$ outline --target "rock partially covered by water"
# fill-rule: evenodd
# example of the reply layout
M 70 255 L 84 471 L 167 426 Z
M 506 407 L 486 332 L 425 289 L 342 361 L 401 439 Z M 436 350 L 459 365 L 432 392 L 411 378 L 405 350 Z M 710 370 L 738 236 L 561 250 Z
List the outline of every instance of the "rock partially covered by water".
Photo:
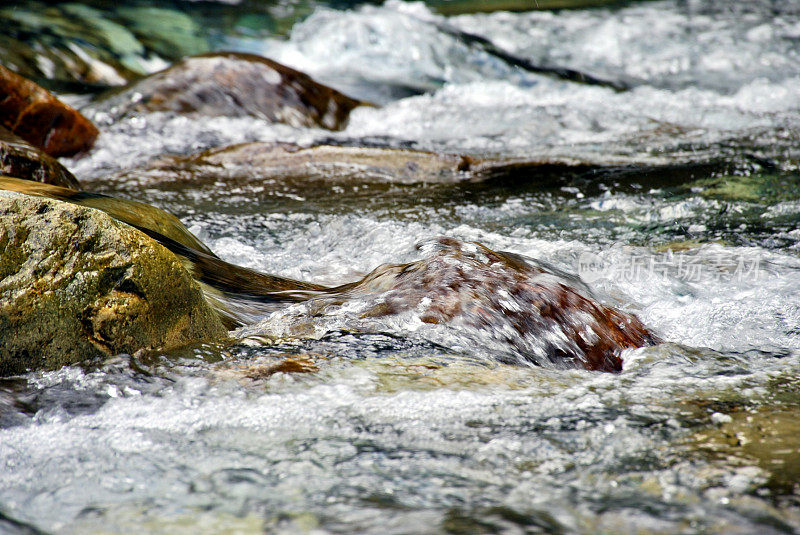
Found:
M 318 182 L 383 182 L 399 184 L 481 182 L 489 180 L 529 180 L 550 173 L 593 169 L 592 163 L 571 159 L 482 158 L 465 154 L 443 153 L 406 149 L 332 145 L 319 145 L 304 147 L 288 143 L 253 142 L 208 150 L 194 155 L 163 158 L 151 164 L 149 168 L 123 172 L 118 178 L 141 185 L 176 182 L 194 183 L 215 182 L 221 180 L 241 182 L 273 180 L 282 184 Z
M 421 245 L 425 257 L 413 263 L 381 266 L 358 282 L 308 293 L 307 303 L 270 316 L 257 324 L 242 328 L 236 334 L 239 338 L 256 340 L 298 336 L 326 331 L 329 325 L 336 329 L 377 331 L 395 330 L 412 332 L 444 346 L 480 356 L 491 355 L 503 363 L 617 372 L 622 371 L 621 351 L 656 344 L 659 340 L 634 315 L 600 304 L 578 278 L 543 263 L 511 253 L 494 251 L 478 243 L 442 238 Z M 261 304 L 254 300 L 251 308 L 256 309 Z
M 45 197 L 103 211 L 115 219 L 132 226 L 143 232 L 156 234 L 185 247 L 207 254 L 214 254 L 173 215 L 152 205 L 132 200 L 110 197 L 100 194 L 78 191 L 71 189 L 0 176 L 0 190 L 12 191 L 25 194 Z
M 40 148 L 52 156 L 69 156 L 89 149 L 93 144 L 98 134 L 96 127 L 76 110 L 61 102 L 49 92 L 36 84 L 0 65 L 0 124 L 28 142 Z
M 170 112 L 211 116 L 252 116 L 295 126 L 322 127 L 335 130 L 343 128 L 352 109 L 362 104 L 329 87 L 317 83 L 305 74 L 260 56 L 237 53 L 215 53 L 186 58 L 167 69 L 143 79 L 102 103 L 98 109 L 115 118 L 146 112 Z
M 62 165 L 56 160 L 4 128 L 0 125 L 0 174 L 23 179 L 36 181 L 74 189 L 81 189 L 77 179 Z
M 480 244 L 442 238 L 423 247 L 429 253 L 422 260 L 409 264 L 379 268 L 348 291 L 357 295 L 366 292 L 378 292 L 378 296 L 362 314 L 365 318 L 412 313 L 424 323 L 450 325 L 485 350 L 496 353 L 502 361 L 560 367 L 582 367 L 589 370 L 622 371 L 621 350 L 654 344 L 657 340 L 636 317 L 595 301 L 580 280 L 558 270 L 514 254 L 494 251 Z
M 100 211 L 55 200 L 4 191 L 0 193 L 0 376 L 32 369 L 53 369 L 89 358 L 153 348 L 171 348 L 199 341 L 219 339 L 227 334 L 218 316 L 205 301 L 202 291 L 175 255 L 142 233 L 113 219 Z

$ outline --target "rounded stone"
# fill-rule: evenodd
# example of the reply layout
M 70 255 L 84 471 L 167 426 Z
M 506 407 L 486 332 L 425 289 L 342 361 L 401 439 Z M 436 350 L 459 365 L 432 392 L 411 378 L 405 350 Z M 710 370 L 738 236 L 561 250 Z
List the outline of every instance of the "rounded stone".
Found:
M 40 369 L 54 369 L 90 358 L 135 352 L 142 349 L 169 349 L 197 342 L 223 339 L 227 333 L 217 314 L 205 300 L 202 290 L 175 255 L 146 235 L 100 211 L 55 200 L 2 190 L 0 194 L 0 376 Z
M 0 65 L 0 103 L 0 124 L 18 136 L 52 156 L 67 156 L 90 149 L 98 134 L 97 128 L 79 112 L 63 103 L 48 91 L 29 80 Z

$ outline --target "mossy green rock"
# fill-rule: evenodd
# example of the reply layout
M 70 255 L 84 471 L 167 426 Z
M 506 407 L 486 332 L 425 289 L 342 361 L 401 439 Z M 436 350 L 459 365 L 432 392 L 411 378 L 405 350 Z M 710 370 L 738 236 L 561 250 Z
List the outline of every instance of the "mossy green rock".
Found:
M 207 303 L 200 288 L 175 255 L 141 232 L 112 218 L 100 211 L 50 199 L 3 191 L 0 195 L 0 376 L 36 369 L 53 369 L 89 358 L 134 352 L 143 349 L 168 349 L 196 342 L 223 338 L 227 334 L 218 316 Z

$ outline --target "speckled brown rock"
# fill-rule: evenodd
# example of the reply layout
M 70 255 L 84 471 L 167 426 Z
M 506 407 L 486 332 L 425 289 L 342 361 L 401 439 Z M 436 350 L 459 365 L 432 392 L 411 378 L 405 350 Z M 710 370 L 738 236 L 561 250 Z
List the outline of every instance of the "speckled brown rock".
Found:
M 380 318 L 400 314 L 414 314 L 422 323 L 447 325 L 474 339 L 484 352 L 491 351 L 502 362 L 614 372 L 622 371 L 621 351 L 659 343 L 658 338 L 648 330 L 636 316 L 604 305 L 593 298 L 586 287 L 577 279 L 533 260 L 511 253 L 494 251 L 476 242 L 463 242 L 450 238 L 442 238 L 423 245 L 427 253 L 424 258 L 413 263 L 379 267 L 360 282 L 338 288 L 339 296 L 363 305 L 362 317 Z
M 76 178 L 62 165 L 56 160 L 4 128 L 0 125 L 0 174 L 22 179 L 45 183 L 78 190 L 80 186 Z
M 50 93 L 33 82 L 0 65 L 0 124 L 18 136 L 52 156 L 66 156 L 90 149 L 99 132 L 93 124 L 76 110 L 63 103 Z
M 144 112 L 171 112 L 209 116 L 252 116 L 296 126 L 321 127 L 334 130 L 343 128 L 352 109 L 363 104 L 331 88 L 318 83 L 305 74 L 260 56 L 237 53 L 214 53 L 187 58 L 164 70 L 134 83 L 125 90 L 101 103 L 96 109 L 116 118 Z
M 199 341 L 221 339 L 227 334 L 218 316 L 207 303 L 200 288 L 175 255 L 136 229 L 116 221 L 103 212 L 55 200 L 2 190 L 0 194 L 0 376 L 36 369 L 53 369 L 89 358 L 153 348 L 168 349 Z
M 581 368 L 595 371 L 620 372 L 623 368 L 623 351 L 661 342 L 635 315 L 601 304 L 578 278 L 541 262 L 511 253 L 494 251 L 476 242 L 464 242 L 451 238 L 440 238 L 422 243 L 423 258 L 415 262 L 380 266 L 359 281 L 331 288 L 321 288 L 306 292 L 306 306 L 244 326 L 233 335 L 255 341 L 277 337 L 302 337 L 319 332 L 310 326 L 333 319 L 337 329 L 387 332 L 398 326 L 445 346 L 453 343 L 459 352 L 476 350 L 478 359 L 489 357 L 507 364 L 534 365 L 552 368 Z M 253 308 L 261 303 L 254 299 Z

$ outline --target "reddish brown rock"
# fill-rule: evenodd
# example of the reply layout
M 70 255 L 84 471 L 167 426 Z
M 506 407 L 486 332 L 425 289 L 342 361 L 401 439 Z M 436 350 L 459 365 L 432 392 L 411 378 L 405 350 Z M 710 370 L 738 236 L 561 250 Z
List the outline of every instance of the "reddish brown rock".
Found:
M 39 149 L 0 126 L 0 175 L 34 181 L 79 190 L 80 186 L 76 178 L 62 165 L 55 159 L 49 156 Z
M 424 323 L 449 325 L 474 342 L 483 354 L 493 354 L 502 362 L 616 372 L 622 371 L 621 350 L 651 345 L 659 341 L 635 316 L 604 305 L 593 299 L 579 280 L 535 261 L 514 254 L 494 251 L 478 243 L 443 238 L 424 247 L 430 251 L 422 260 L 408 264 L 381 267 L 357 283 L 337 290 L 352 298 L 366 299 L 367 307 L 363 317 L 383 317 L 399 314 L 414 314 Z
M 0 124 L 18 136 L 52 156 L 69 156 L 87 150 L 92 146 L 98 134 L 96 127 L 76 110 L 64 104 L 45 89 L 0 65 Z
M 114 118 L 145 112 L 171 112 L 212 116 L 252 116 L 296 126 L 319 126 L 330 129 L 343 129 L 351 110 L 363 103 L 315 81 L 305 74 L 260 56 L 237 53 L 214 53 L 187 58 L 164 70 L 141 80 L 100 104 L 99 109 Z
M 281 307 L 297 301 L 306 301 L 307 306 L 294 309 L 275 323 L 269 317 L 262 322 L 241 328 L 237 336 L 256 340 L 263 336 L 303 336 L 312 324 L 333 319 L 337 328 L 382 332 L 408 328 L 431 341 L 483 358 L 511 364 L 564 369 L 579 368 L 595 371 L 620 372 L 623 368 L 623 351 L 655 344 L 660 341 L 636 316 L 600 303 L 580 279 L 538 261 L 511 253 L 494 251 L 478 243 L 442 238 L 422 244 L 423 258 L 411 263 L 381 266 L 359 281 L 331 288 L 313 288 L 282 291 L 273 283 L 235 291 L 232 285 L 220 285 L 214 279 L 225 274 L 224 266 L 209 266 L 203 281 L 222 291 L 218 305 L 233 304 L 228 317 L 239 320 L 239 325 L 251 323 L 259 311 L 262 318 Z

